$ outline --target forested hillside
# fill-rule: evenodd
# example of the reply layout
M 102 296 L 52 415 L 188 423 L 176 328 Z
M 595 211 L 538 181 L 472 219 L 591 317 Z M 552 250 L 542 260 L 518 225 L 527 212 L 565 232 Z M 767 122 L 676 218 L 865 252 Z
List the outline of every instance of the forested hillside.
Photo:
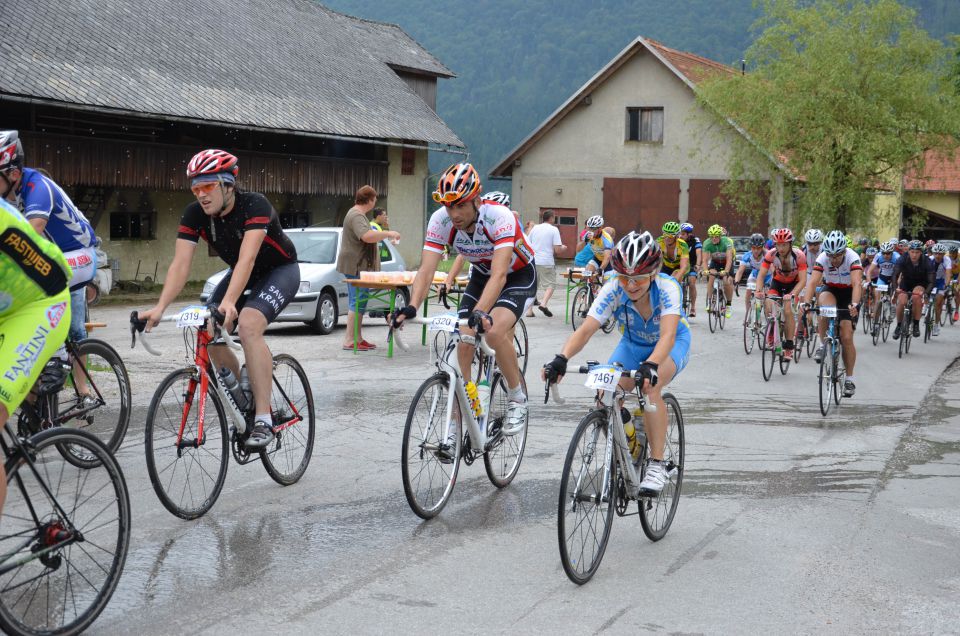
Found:
M 750 26 L 759 15 L 751 0 L 686 0 L 670 3 L 659 0 L 524 0 L 477 0 L 465 3 L 440 3 L 430 0 L 322 0 L 323 4 L 335 10 L 365 18 L 398 24 L 459 76 L 439 83 L 438 113 L 468 145 L 472 159 L 484 175 L 500 159 L 637 35 L 654 38 L 674 48 L 689 51 L 736 66 L 751 42 Z M 903 3 L 918 9 L 920 23 L 936 38 L 960 32 L 960 0 L 907 0 Z M 449 157 L 441 157 L 434 164 L 443 164 Z

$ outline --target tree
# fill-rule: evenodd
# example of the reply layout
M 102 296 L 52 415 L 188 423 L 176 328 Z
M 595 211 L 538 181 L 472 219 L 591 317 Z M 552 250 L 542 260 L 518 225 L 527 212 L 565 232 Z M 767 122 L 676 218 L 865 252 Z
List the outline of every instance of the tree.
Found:
M 760 33 L 746 54 L 752 71 L 715 77 L 699 86 L 699 97 L 712 113 L 732 122 L 744 131 L 752 143 L 734 150 L 730 163 L 731 179 L 723 193 L 742 211 L 755 201 L 757 184 L 765 183 L 775 163 L 795 182 L 798 195 L 790 223 L 795 226 L 870 230 L 876 227 L 872 203 L 875 189 L 896 189 L 906 168 L 919 165 L 926 149 L 950 150 L 956 147 L 960 130 L 960 100 L 952 84 L 951 51 L 916 25 L 916 13 L 893 0 L 760 0 L 763 15 L 753 26 Z

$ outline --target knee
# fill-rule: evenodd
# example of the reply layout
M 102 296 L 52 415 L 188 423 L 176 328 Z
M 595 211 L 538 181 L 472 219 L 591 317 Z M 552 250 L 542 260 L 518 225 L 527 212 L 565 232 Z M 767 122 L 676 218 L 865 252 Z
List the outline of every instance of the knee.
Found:
M 237 331 L 238 335 L 242 341 L 247 341 L 251 339 L 261 338 L 265 330 L 266 326 L 263 321 L 252 319 L 248 316 L 241 316 L 238 322 Z

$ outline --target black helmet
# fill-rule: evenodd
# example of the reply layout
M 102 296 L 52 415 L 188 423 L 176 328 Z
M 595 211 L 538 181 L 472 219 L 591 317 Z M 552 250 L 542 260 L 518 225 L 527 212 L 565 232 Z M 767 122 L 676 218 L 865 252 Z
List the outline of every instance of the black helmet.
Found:
M 23 149 L 16 130 L 0 131 L 0 172 L 6 171 L 13 167 L 22 168 L 23 164 Z
M 753 233 L 750 237 L 750 246 L 752 247 L 763 246 L 765 242 L 765 239 L 763 235 L 759 233 Z

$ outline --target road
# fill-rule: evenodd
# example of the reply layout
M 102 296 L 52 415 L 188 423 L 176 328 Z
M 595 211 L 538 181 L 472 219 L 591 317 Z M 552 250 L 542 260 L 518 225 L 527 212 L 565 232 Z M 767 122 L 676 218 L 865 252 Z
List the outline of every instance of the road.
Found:
M 814 363 L 806 358 L 769 382 L 761 380 L 759 352 L 745 356 L 739 326 L 743 310 L 737 298 L 734 317 L 722 333 L 710 334 L 703 315 L 694 321 L 691 363 L 671 387 L 683 406 L 687 439 L 686 473 L 678 513 L 667 537 L 655 544 L 646 539 L 635 516 L 615 519 L 610 544 L 597 576 L 582 588 L 568 581 L 559 563 L 556 524 L 558 489 L 563 459 L 572 431 L 590 405 L 590 393 L 572 378 L 563 384 L 567 405 L 545 405 L 533 370 L 551 358 L 571 331 L 561 317 L 528 319 L 532 356 L 528 379 L 534 399 L 527 451 L 517 480 L 501 492 L 490 486 L 480 465 L 462 467 L 453 500 L 436 520 L 423 522 L 406 506 L 400 478 L 400 446 L 406 410 L 418 384 L 432 372 L 425 347 L 387 358 L 384 350 L 357 355 L 340 350 L 342 331 L 323 338 L 298 325 L 279 325 L 268 333 L 272 348 L 297 355 L 309 373 L 318 409 L 318 436 L 311 465 L 299 484 L 282 489 L 256 464 L 230 467 L 221 499 L 205 517 L 189 523 L 171 516 L 158 502 L 145 472 L 142 425 L 152 392 L 165 373 L 184 364 L 183 338 L 171 324 L 158 329 L 155 343 L 169 354 L 159 361 L 139 348 L 131 352 L 125 323 L 130 307 L 94 309 L 94 318 L 110 324 L 96 334 L 114 343 L 125 357 L 134 386 L 134 409 L 129 433 L 118 455 L 129 484 L 133 506 L 133 540 L 123 577 L 111 603 L 90 633 L 359 633 L 794 633 L 959 632 L 960 568 L 960 396 L 960 327 L 948 327 L 929 345 L 915 339 L 910 356 L 898 361 L 893 341 L 875 348 L 858 335 L 857 395 L 825 419 L 818 411 Z M 578 359 L 606 359 L 618 336 L 600 333 Z M 382 344 L 387 329 L 369 319 L 365 338 Z

